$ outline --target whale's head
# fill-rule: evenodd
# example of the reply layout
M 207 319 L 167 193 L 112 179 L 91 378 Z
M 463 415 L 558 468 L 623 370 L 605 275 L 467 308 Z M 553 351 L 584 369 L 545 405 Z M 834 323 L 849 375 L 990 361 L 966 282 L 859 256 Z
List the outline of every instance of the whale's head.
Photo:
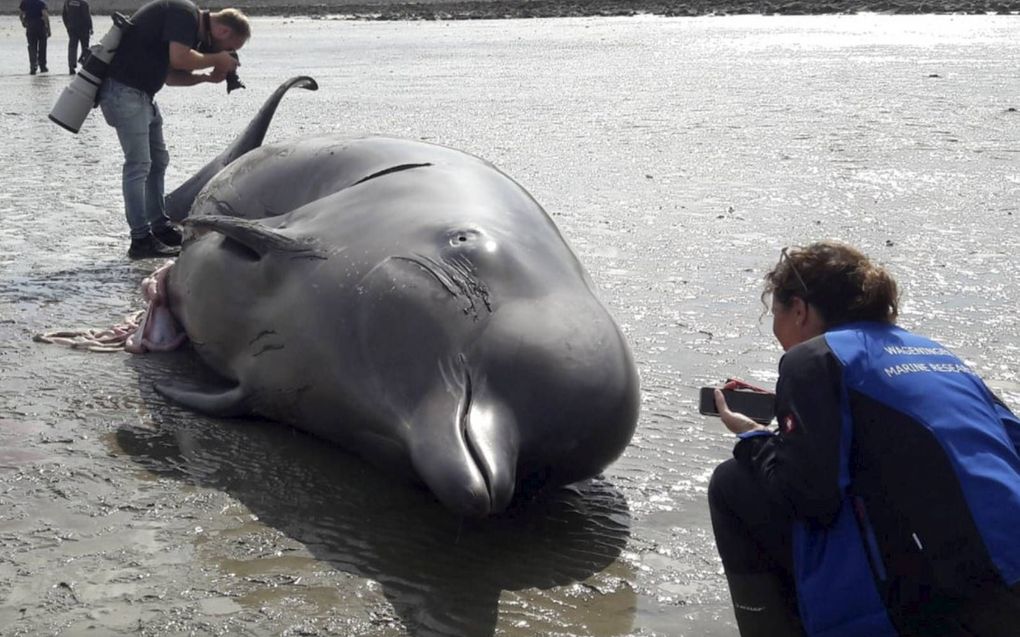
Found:
M 223 170 L 198 196 L 185 225 L 189 235 L 172 279 L 174 309 L 205 359 L 242 386 L 259 387 L 245 399 L 259 411 L 350 447 L 387 467 L 400 465 L 419 477 L 447 508 L 466 516 L 483 516 L 503 510 L 516 494 L 594 477 L 623 452 L 635 429 L 639 402 L 638 374 L 622 332 L 595 294 L 587 274 L 548 216 L 525 190 L 486 162 L 450 149 L 392 139 L 336 144 L 328 139 L 252 151 Z
M 398 407 L 393 413 L 416 472 L 447 507 L 467 516 L 487 515 L 504 509 L 515 494 L 593 477 L 620 455 L 632 437 L 638 416 L 639 390 L 635 366 L 622 332 L 594 294 L 571 254 L 550 260 L 550 251 L 477 219 L 472 222 L 440 224 L 423 233 L 428 244 L 380 260 L 358 284 L 356 334 L 362 371 L 376 383 L 371 394 Z

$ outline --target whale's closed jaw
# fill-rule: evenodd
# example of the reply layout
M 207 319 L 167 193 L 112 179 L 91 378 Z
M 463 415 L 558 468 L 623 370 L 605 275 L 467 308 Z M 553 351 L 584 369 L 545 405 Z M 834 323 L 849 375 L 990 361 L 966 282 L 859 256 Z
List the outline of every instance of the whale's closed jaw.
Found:
M 476 465 L 485 479 L 489 504 L 487 514 L 499 512 L 506 508 L 514 494 L 518 451 L 518 441 L 517 424 L 508 410 L 502 409 L 497 404 L 486 404 L 475 401 L 468 409 L 464 419 L 463 435 Z
M 480 397 L 473 382 L 467 365 L 460 356 L 459 377 L 450 377 L 425 397 L 409 424 L 412 429 L 411 451 L 412 461 L 421 478 L 446 507 L 465 517 L 481 517 L 504 510 L 514 495 L 518 454 L 518 438 L 517 425 L 511 411 L 497 402 Z

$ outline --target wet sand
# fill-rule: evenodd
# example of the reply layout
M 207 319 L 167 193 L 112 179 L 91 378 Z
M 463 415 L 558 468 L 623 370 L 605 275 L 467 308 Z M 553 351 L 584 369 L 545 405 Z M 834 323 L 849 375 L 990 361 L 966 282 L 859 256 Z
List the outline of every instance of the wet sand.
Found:
M 489 159 L 529 190 L 551 215 L 628 337 L 642 378 L 642 412 L 636 435 L 624 455 L 599 478 L 484 522 L 454 520 L 426 493 L 311 437 L 265 421 L 206 418 L 168 403 L 153 392 L 152 383 L 204 374 L 187 352 L 139 357 L 81 352 L 32 342 L 33 333 L 60 328 L 108 326 L 140 306 L 139 284 L 156 263 L 129 261 L 120 192 L 120 150 L 114 133 L 95 111 L 79 135 L 70 135 L 45 119 L 68 78 L 56 63 L 66 42 L 58 31 L 50 42 L 51 74 L 29 76 L 22 29 L 12 17 L 0 18 L 0 518 L 0 632 L 7 635 L 315 635 L 517 637 L 552 634 L 588 637 L 732 637 L 736 634 L 704 497 L 712 468 L 731 454 L 733 441 L 717 421 L 696 414 L 697 388 L 735 375 L 764 386 L 774 382 L 779 351 L 758 299 L 762 275 L 784 247 L 832 237 L 855 243 L 891 269 L 905 290 L 900 322 L 954 348 L 1014 409 L 1020 408 L 1020 330 L 1015 259 L 1020 250 L 1020 134 L 1015 87 L 1020 23 L 1011 16 L 848 16 L 628 18 L 389 22 L 256 17 L 257 39 L 243 52 L 245 89 L 226 95 L 221 85 L 167 90 L 159 96 L 172 158 L 167 185 L 177 185 L 226 147 L 281 81 L 298 73 L 314 76 L 322 88 L 286 96 L 267 134 L 267 142 L 323 132 L 394 135 L 449 144 Z
M 398 0 L 371 0 L 356 2 L 341 0 L 326 2 L 311 0 L 239 0 L 232 2 L 221 1 L 200 3 L 203 8 L 238 7 L 253 15 L 277 15 L 310 16 L 337 15 L 359 19 L 394 20 L 438 20 L 608 16 L 630 16 L 642 14 L 669 16 L 735 15 L 746 14 L 787 15 L 852 14 L 870 12 L 894 14 L 979 14 L 1020 12 L 1020 0 L 939 0 L 935 2 L 920 0 L 585 0 L 472 0 L 460 1 L 438 0 L 418 0 L 414 2 L 402 2 Z M 140 5 L 136 0 L 91 0 L 93 13 L 106 15 L 113 11 L 130 12 Z

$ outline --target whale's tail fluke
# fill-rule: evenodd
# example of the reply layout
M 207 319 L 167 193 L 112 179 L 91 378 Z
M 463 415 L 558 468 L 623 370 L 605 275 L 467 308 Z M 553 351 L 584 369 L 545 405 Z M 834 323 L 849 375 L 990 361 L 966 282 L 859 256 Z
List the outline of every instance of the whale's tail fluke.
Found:
M 229 147 L 166 197 L 165 202 L 166 214 L 172 220 L 179 221 L 187 217 L 195 197 L 201 190 L 217 173 L 236 159 L 251 150 L 260 146 L 278 105 L 285 93 L 290 89 L 296 87 L 315 91 L 319 87 L 313 78 L 306 76 L 296 76 L 281 84 L 267 100 L 243 132 Z

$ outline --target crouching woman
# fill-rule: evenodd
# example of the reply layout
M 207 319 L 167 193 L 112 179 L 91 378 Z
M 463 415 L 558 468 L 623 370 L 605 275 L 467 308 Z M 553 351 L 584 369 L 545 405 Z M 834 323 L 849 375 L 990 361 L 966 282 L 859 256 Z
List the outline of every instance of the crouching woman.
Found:
M 1017 635 L 1020 619 L 1020 421 L 965 363 L 940 344 L 896 326 L 898 287 L 888 273 L 852 247 L 831 241 L 782 252 L 779 262 L 766 276 L 762 302 L 771 297 L 774 335 L 786 352 L 780 361 L 776 395 L 777 432 L 729 410 L 720 392 L 715 395 L 723 424 L 739 437 L 732 458 L 717 467 L 708 490 L 711 516 L 741 635 L 798 635 L 852 637 L 972 635 L 986 637 Z

